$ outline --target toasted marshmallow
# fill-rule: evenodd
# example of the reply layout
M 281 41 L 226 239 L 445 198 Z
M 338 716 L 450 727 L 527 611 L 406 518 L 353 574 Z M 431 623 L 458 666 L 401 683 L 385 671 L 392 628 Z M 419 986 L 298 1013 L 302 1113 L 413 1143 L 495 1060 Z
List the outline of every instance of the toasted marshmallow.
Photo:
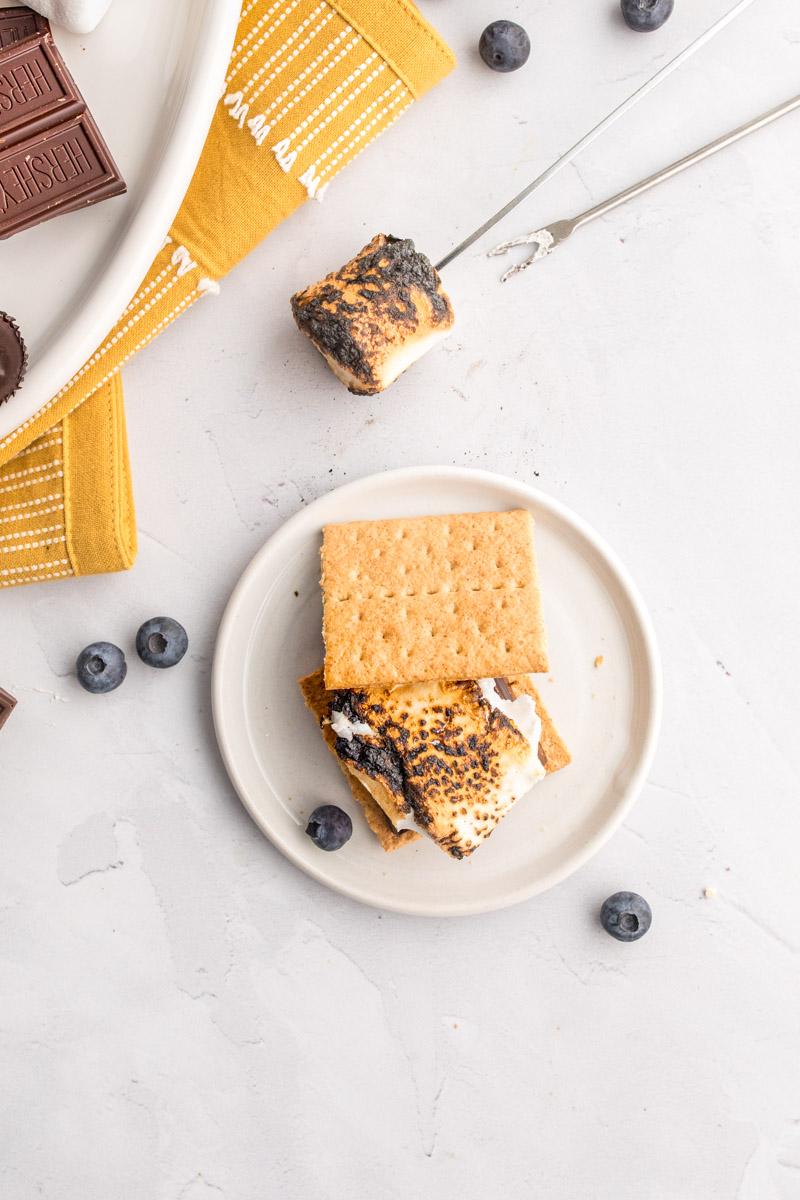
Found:
M 491 680 L 403 685 L 388 689 L 348 690 L 331 693 L 337 722 L 349 731 L 366 726 L 371 732 L 338 738 L 334 749 L 343 765 L 367 790 L 384 811 L 395 829 L 415 828 L 429 835 L 446 852 L 460 860 L 470 855 L 490 834 L 514 804 L 547 774 L 540 753 L 542 721 L 530 694 L 504 700 L 495 690 Z
M 292 312 L 299 328 L 307 335 L 334 373 L 353 393 L 370 395 L 380 392 L 453 329 L 454 311 L 436 270 L 410 240 L 379 234 L 344 267 L 291 297 Z

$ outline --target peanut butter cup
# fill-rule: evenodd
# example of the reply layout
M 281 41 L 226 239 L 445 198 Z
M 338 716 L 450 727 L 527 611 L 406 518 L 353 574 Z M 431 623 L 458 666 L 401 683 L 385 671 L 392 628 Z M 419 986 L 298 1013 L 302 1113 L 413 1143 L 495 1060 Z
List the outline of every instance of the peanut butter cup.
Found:
M 25 345 L 15 320 L 8 314 L 0 310 L 0 403 L 10 399 L 18 389 L 24 377 L 27 367 L 27 354 Z

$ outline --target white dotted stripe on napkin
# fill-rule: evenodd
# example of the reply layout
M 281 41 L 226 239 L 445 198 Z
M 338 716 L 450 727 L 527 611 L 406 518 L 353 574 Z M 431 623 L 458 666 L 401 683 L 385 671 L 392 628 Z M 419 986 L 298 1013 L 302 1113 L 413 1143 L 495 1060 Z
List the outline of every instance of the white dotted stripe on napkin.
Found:
M 61 558 L 48 562 L 32 564 L 27 564 L 17 567 L 0 568 L 0 575 L 7 576 L 25 573 L 31 571 L 44 571 L 53 566 L 64 566 L 69 565 L 69 560 L 65 558 Z
M 4 534 L 0 532 L 0 542 L 4 542 L 8 541 L 17 542 L 33 536 L 39 536 L 54 532 L 61 532 L 65 528 L 63 522 L 60 524 L 9 532 Z M 25 548 L 12 545 L 11 550 L 15 550 L 19 548 Z
M 305 18 L 294 32 L 287 39 L 267 60 L 259 70 L 266 70 L 281 58 L 286 52 L 302 34 L 305 30 L 328 5 L 320 4 L 309 16 Z M 244 121 L 249 111 L 250 103 L 243 100 L 244 92 L 241 90 L 226 97 L 226 102 L 235 100 L 231 114 L 239 119 L 240 127 L 243 127 Z
M 305 97 L 318 86 L 327 75 L 357 46 L 363 42 L 357 34 L 326 62 L 322 68 L 297 94 L 285 100 L 295 86 L 329 56 L 344 37 L 353 32 L 348 25 L 298 77 L 296 81 L 267 106 L 263 112 L 256 114 L 248 120 L 247 125 L 258 145 L 262 145 L 270 131 L 278 126 Z M 267 119 L 277 106 L 283 103 L 283 107 L 269 120 Z M 251 100 L 251 107 L 260 93 L 260 89 L 253 93 Z
M 230 85 L 244 66 L 248 63 L 253 56 L 284 23 L 292 12 L 298 7 L 300 0 L 289 0 L 289 3 L 285 5 L 284 10 L 275 21 L 240 58 L 226 79 L 226 88 Z M 246 43 L 270 14 L 268 13 L 257 22 L 256 27 L 245 40 Z M 324 0 L 315 11 L 321 12 L 327 5 Z
M 286 101 L 285 108 L 274 118 L 276 123 L 285 117 L 333 68 L 356 45 L 361 41 L 360 35 L 354 35 L 352 39 L 324 68 L 321 72 L 286 103 L 287 98 L 327 59 L 331 56 L 344 39 L 353 33 L 352 28 L 347 24 L 323 49 L 269 104 L 263 115 L 267 116 L 277 107 Z M 317 26 L 298 46 L 293 53 L 292 57 L 298 56 L 324 28 L 334 14 L 330 14 L 321 25 Z M 274 81 L 277 72 L 261 81 L 250 97 L 251 105 L 260 97 Z
M 73 570 L 61 570 L 38 574 L 30 574 L 26 576 L 15 579 L 0 579 L 0 588 L 20 585 L 51 580 L 63 577 L 70 577 L 74 575 Z
M 240 41 L 235 46 L 231 55 L 231 61 L 241 54 L 247 45 L 257 34 L 266 22 L 285 4 L 285 0 L 276 0 Z M 241 65 L 238 60 L 230 71 L 226 80 L 226 85 Z M 253 4 L 247 11 L 252 11 Z
M 54 466 L 62 464 L 62 459 L 58 458 L 46 464 L 32 466 L 18 471 L 4 473 L 1 477 L 4 481 L 13 480 L 19 480 L 28 477 L 33 477 L 29 482 L 34 481 L 34 477 L 40 476 Z M 4 490 L 11 490 L 10 487 Z
M 62 445 L 62 437 L 58 435 L 45 440 L 39 439 L 17 455 L 15 461 L 31 456 L 46 449 Z
M 321 21 L 312 27 L 308 33 L 298 41 L 299 35 L 305 32 L 314 19 L 323 10 L 321 6 L 309 15 L 286 40 L 281 48 L 253 72 L 241 88 L 242 94 L 246 95 L 258 84 L 257 94 L 261 94 L 311 43 L 323 31 L 336 15 L 332 9 L 326 11 Z M 286 51 L 291 48 L 291 53 L 263 79 L 265 74 Z
M 387 124 L 387 128 L 407 108 L 413 103 L 413 98 L 402 83 L 398 80 L 375 101 L 366 108 L 363 112 L 307 169 L 300 178 L 309 195 L 321 200 L 330 180 L 323 183 L 325 176 L 331 174 L 348 156 L 357 145 L 399 105 L 404 105 Z M 402 89 L 365 124 L 365 120 L 376 106 L 398 89 Z M 343 142 L 347 143 L 340 152 L 323 167 L 320 166 Z M 364 143 L 365 146 L 377 138 L 377 133 Z M 348 136 L 358 130 L 348 143 Z
M 30 541 L 30 542 L 8 546 L 0 546 L 0 554 L 9 554 L 36 549 L 40 549 L 44 547 L 49 549 L 57 546 L 64 545 L 66 541 L 64 534 L 60 537 L 50 539 Z
M 294 132 L 271 148 L 279 164 L 285 172 L 289 171 L 303 150 L 365 90 L 386 70 L 386 63 L 381 64 L 332 110 L 318 126 L 310 131 L 296 147 L 291 148 L 291 142 L 295 135 L 306 127 L 311 117 L 307 118 Z M 332 102 L 345 86 L 349 86 L 358 76 L 365 65 L 361 63 L 361 67 L 354 70 L 344 83 L 332 92 L 329 101 Z M 328 102 L 327 100 L 316 111 L 322 111 Z M 369 60 L 373 61 L 377 56 L 371 55 Z
M 54 495 L 49 497 L 32 499 L 18 504 L 0 506 L 0 526 L 14 522 L 34 522 L 45 517 L 55 514 L 63 514 L 64 510 L 63 501 L 58 504 L 35 508 L 40 504 L 42 499 L 48 500 L 58 498 Z M 27 511 L 12 512 L 11 509 L 24 509 Z

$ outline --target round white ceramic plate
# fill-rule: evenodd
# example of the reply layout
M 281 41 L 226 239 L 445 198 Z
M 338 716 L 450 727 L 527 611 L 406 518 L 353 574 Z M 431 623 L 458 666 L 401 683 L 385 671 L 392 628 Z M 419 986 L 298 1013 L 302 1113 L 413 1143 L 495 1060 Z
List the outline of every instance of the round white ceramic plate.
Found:
M 31 369 L 16 397 L 0 407 L 0 439 L 30 417 L 67 382 L 98 346 L 130 300 L 159 247 L 185 193 L 204 142 L 223 83 L 239 13 L 239 0 L 114 0 L 105 18 L 91 35 L 73 36 L 54 26 L 54 38 L 94 116 L 128 185 L 127 195 L 57 218 L 0 243 L 0 308 L 16 317 L 29 349 Z
M 213 670 L 213 709 L 218 740 L 231 780 L 256 823 L 291 861 L 318 880 L 358 900 L 387 909 L 418 915 L 463 915 L 507 906 L 550 888 L 585 862 L 615 830 L 639 793 L 655 748 L 661 708 L 660 666 L 651 623 L 635 585 L 612 551 L 588 525 L 565 507 L 523 483 L 478 470 L 429 467 L 387 472 L 340 487 L 296 514 L 264 546 L 245 571 L 228 604 L 219 633 Z M 379 848 L 302 699 L 295 680 L 322 664 L 319 551 L 324 524 L 360 519 L 504 509 L 526 507 L 535 515 L 538 562 L 550 648 L 551 675 L 536 684 L 574 758 L 570 767 L 548 777 L 514 807 L 489 840 L 467 861 L 453 861 L 427 839 L 388 855 Z M 339 853 L 320 852 L 303 832 L 309 812 L 322 801 L 337 803 L 353 814 L 354 837 Z

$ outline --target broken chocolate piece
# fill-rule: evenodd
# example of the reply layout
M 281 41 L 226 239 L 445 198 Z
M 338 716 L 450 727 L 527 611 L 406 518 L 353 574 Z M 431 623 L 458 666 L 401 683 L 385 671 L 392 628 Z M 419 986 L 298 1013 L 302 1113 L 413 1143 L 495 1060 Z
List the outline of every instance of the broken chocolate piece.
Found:
M 85 110 L 86 106 L 51 38 L 45 37 L 23 42 L 0 55 L 0 150 L 32 137 L 41 131 L 76 116 Z
M 454 311 L 436 270 L 411 240 L 380 234 L 339 270 L 294 295 L 291 300 L 293 315 L 300 330 L 306 334 L 340 380 L 354 393 L 371 395 L 382 391 L 417 359 L 450 332 L 454 323 Z
M 495 690 L 500 698 L 513 703 L 516 698 L 507 678 L 503 677 L 499 677 L 494 679 Z
M 0 687 L 0 730 L 5 725 L 17 703 L 16 699 L 9 693 Z
M 0 49 L 16 44 L 30 38 L 49 33 L 50 28 L 47 20 L 27 7 L 18 6 L 6 9 L 0 9 Z
M 56 216 L 95 203 L 127 190 L 116 165 L 45 23 L 36 25 L 34 33 L 12 40 L 0 52 L 0 240 Z M 25 10 L 17 9 L 17 24 L 13 26 L 14 33 L 25 33 L 31 28 L 24 18 Z M 0 27 L 10 39 L 12 27 L 0 17 Z
M 0 152 L 0 240 L 61 214 L 126 191 L 125 185 L 90 113 L 86 110 L 78 117 Z
M 23 379 L 27 368 L 27 356 L 25 344 L 15 321 L 10 315 L 0 311 L 0 404 L 14 395 Z

